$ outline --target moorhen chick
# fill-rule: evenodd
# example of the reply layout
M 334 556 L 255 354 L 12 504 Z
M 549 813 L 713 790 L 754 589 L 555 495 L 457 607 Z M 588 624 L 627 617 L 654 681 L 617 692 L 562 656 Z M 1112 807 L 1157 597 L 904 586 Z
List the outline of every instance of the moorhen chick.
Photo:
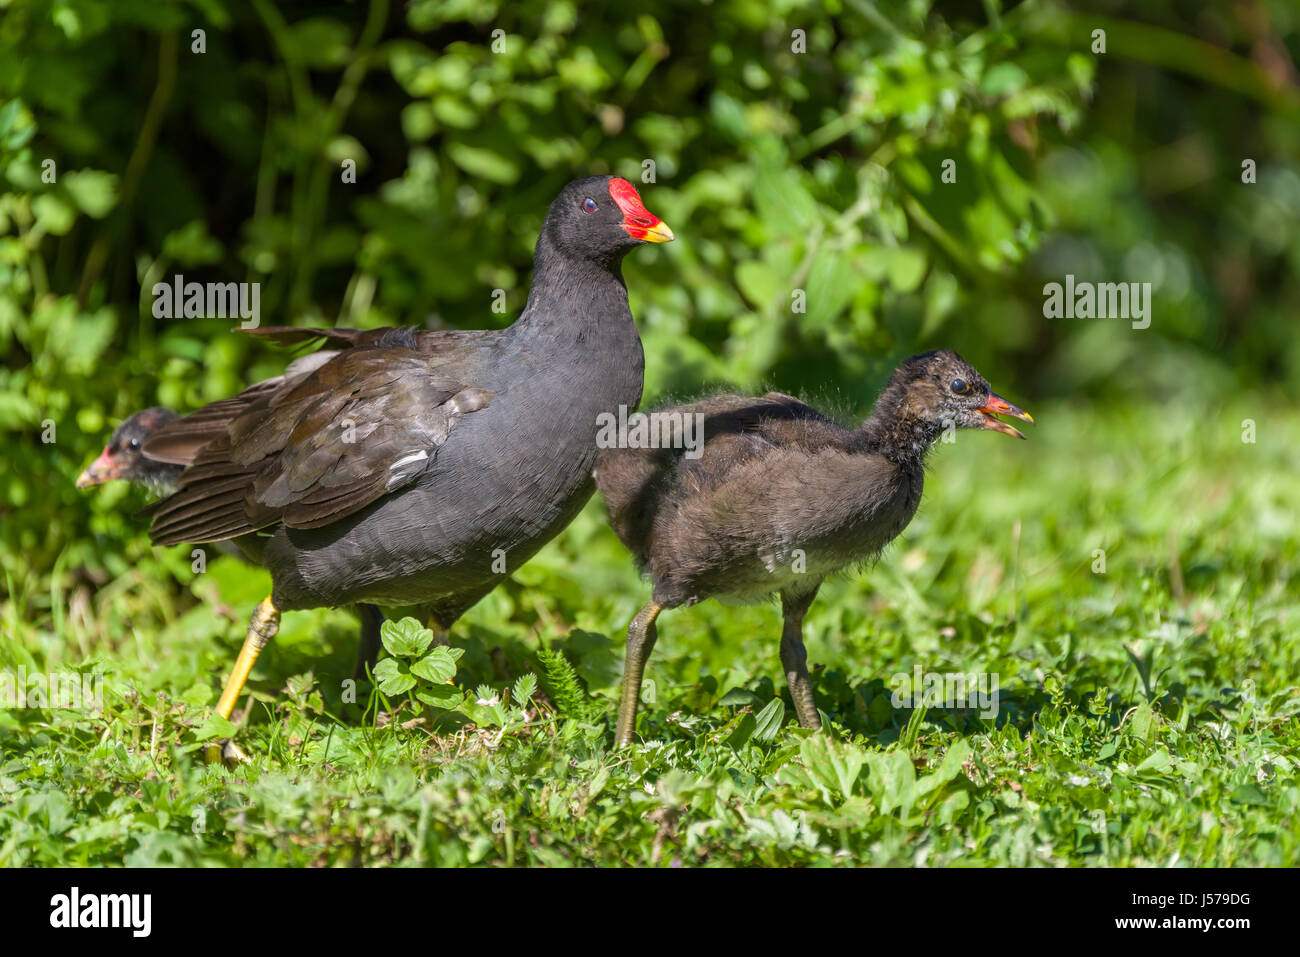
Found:
M 168 424 L 145 441 L 145 454 L 159 461 L 186 465 L 177 492 L 151 507 L 151 536 L 157 545 L 238 538 L 271 572 L 274 589 L 253 614 L 247 637 L 216 710 L 228 719 L 259 652 L 276 633 L 281 611 L 366 602 L 428 607 L 434 632 L 445 642 L 447 627 L 568 524 L 591 495 L 599 415 L 639 404 L 645 360 L 620 269 L 623 256 L 638 245 L 670 241 L 673 233 L 645 208 L 633 185 L 620 177 L 596 176 L 569 182 L 549 208 L 535 247 L 533 278 L 525 308 L 516 322 L 503 330 L 419 331 L 410 329 L 273 331 L 275 339 L 314 336 L 350 346 L 309 371 L 257 386 Z
M 632 738 L 644 665 L 657 639 L 655 620 L 664 609 L 691 605 L 712 597 L 742 604 L 780 595 L 784 619 L 780 651 L 798 721 L 805 728 L 821 727 L 807 670 L 801 623 L 824 578 L 872 559 L 908 525 L 921 499 L 926 453 L 947 428 L 990 429 L 1023 439 L 1021 432 L 994 417 L 1000 413 L 1032 422 L 1031 416 L 992 393 L 983 377 L 955 352 L 945 349 L 908 358 L 897 368 L 865 423 L 855 428 L 843 426 L 798 400 L 775 392 L 756 399 L 724 394 L 669 409 L 660 414 L 702 415 L 704 445 L 690 458 L 680 449 L 608 448 L 598 456 L 595 478 L 607 506 L 612 527 L 653 583 L 653 595 L 630 623 L 616 744 L 624 747 Z
M 78 489 L 84 489 L 121 479 L 142 486 L 155 496 L 167 495 L 176 490 L 178 478 L 186 466 L 152 460 L 143 453 L 143 442 L 165 424 L 180 417 L 167 407 L 153 407 L 136 412 L 119 425 L 98 458 L 81 473 L 75 483 Z M 373 666 L 381 647 L 382 612 L 373 605 L 361 604 L 356 608 L 362 624 L 353 678 L 358 681 L 365 678 L 367 665 Z M 221 550 L 238 558 L 249 560 L 243 551 L 230 542 L 216 542 Z
M 145 486 L 154 496 L 172 492 L 184 466 L 155 461 L 146 457 L 142 450 L 143 441 L 157 429 L 178 417 L 174 411 L 164 407 L 153 407 L 136 412 L 121 423 L 115 430 L 98 458 L 81 473 L 75 483 L 78 489 L 88 488 L 116 480 L 123 480 Z

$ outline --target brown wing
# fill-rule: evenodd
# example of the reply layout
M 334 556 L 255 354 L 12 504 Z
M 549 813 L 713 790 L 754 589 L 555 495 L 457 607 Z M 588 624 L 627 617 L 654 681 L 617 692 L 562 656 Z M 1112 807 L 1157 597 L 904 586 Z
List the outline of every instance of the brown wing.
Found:
M 682 448 L 609 448 L 599 454 L 593 476 L 609 511 L 611 527 L 643 566 L 648 560 L 649 536 L 663 496 L 680 482 L 695 488 L 718 485 L 736 464 L 770 446 L 788 441 L 794 433 L 834 423 L 821 413 L 796 398 L 772 391 L 760 398 L 723 393 L 685 404 L 662 408 L 660 413 L 702 416 L 704 449 L 698 457 L 687 456 Z
M 153 520 L 150 536 L 156 544 L 215 541 L 244 534 L 277 522 L 304 529 L 325 525 L 366 506 L 388 492 L 403 487 L 421 473 L 461 416 L 488 406 L 493 393 L 465 384 L 446 364 L 412 349 L 364 345 L 331 355 L 317 367 L 256 385 L 232 399 L 215 403 L 158 431 L 147 444 L 149 453 L 205 438 L 180 478 L 178 491 L 145 511 Z
M 173 428 L 160 428 L 146 436 L 141 451 L 147 459 L 178 465 L 191 465 L 203 447 L 223 435 L 230 422 L 268 396 L 285 387 L 296 383 L 339 353 L 333 350 L 322 350 L 299 358 L 289 363 L 283 375 L 254 384 L 232 398 L 211 403 L 185 417 L 172 421 Z
M 267 326 L 250 329 L 239 328 L 232 331 L 269 340 L 277 344 L 297 346 L 319 341 L 330 347 L 298 357 L 289 363 L 282 375 L 251 386 L 232 398 L 212 403 L 173 423 L 170 428 L 153 432 L 144 443 L 142 451 L 146 458 L 170 464 L 191 465 L 202 448 L 222 435 L 231 421 L 255 406 L 265 396 L 295 384 L 346 349 L 392 347 L 418 350 L 429 355 L 431 363 L 446 361 L 446 355 L 463 354 L 466 347 L 491 334 L 490 330 L 443 330 L 419 331 L 408 328 L 383 327 L 367 330 L 336 328 Z

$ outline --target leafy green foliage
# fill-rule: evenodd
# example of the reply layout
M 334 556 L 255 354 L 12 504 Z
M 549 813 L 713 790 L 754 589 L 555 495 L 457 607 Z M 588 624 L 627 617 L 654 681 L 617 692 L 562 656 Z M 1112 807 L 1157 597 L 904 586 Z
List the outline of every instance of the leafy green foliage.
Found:
M 543 678 L 547 692 L 561 715 L 580 721 L 590 720 L 593 715 L 593 707 L 580 678 L 562 652 L 549 649 L 543 649 L 538 651 L 538 658 L 543 668 Z
M 433 708 L 453 711 L 462 705 L 465 696 L 452 686 L 457 669 L 456 663 L 464 653 L 463 649 L 440 646 L 430 647 L 434 638 L 433 631 L 422 626 L 417 620 L 408 617 L 397 621 L 385 621 L 381 628 L 381 641 L 388 655 L 377 662 L 373 672 L 380 693 L 392 697 L 413 693 L 415 698 Z

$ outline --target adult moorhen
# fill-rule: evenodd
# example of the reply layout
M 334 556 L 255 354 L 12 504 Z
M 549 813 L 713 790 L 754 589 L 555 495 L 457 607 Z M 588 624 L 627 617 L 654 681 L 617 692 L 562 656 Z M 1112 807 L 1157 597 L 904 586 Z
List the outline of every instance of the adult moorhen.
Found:
M 630 181 L 601 175 L 570 182 L 550 206 L 535 248 L 534 273 L 526 305 L 517 322 L 502 331 L 270 330 L 273 338 L 316 337 L 347 348 L 312 370 L 255 387 L 169 424 L 145 441 L 144 452 L 156 460 L 186 465 L 177 492 L 150 508 L 154 543 L 204 542 L 237 537 L 272 572 L 273 590 L 253 614 L 247 637 L 216 710 L 228 719 L 259 652 L 276 633 L 281 611 L 361 602 L 427 606 L 442 641 L 450 624 L 566 526 L 590 497 L 599 415 L 639 404 L 644 354 L 629 306 L 620 261 L 634 246 L 672 240 L 672 232 L 645 208 Z
M 955 352 L 945 349 L 908 358 L 894 373 L 867 420 L 858 428 L 845 427 L 792 397 L 772 392 L 759 399 L 724 394 L 663 411 L 666 421 L 675 414 L 702 415 L 704 444 L 693 459 L 676 448 L 608 448 L 599 454 L 595 477 L 610 514 L 611 525 L 653 583 L 653 596 L 630 623 L 616 745 L 625 746 L 632 737 L 644 665 L 657 639 L 655 620 L 663 609 L 692 605 L 711 596 L 744 604 L 780 594 L 784 618 L 780 651 L 796 713 L 803 728 L 821 727 L 806 664 L 801 623 L 823 580 L 831 574 L 872 559 L 908 525 L 921 499 L 925 455 L 946 428 L 990 429 L 1024 439 L 1019 431 L 993 416 L 1008 415 L 1032 422 L 1031 416 L 992 393 L 981 375 Z
M 152 460 L 143 453 L 143 444 L 157 429 L 180 416 L 167 407 L 152 407 L 134 413 L 118 426 L 98 458 L 81 473 L 76 481 L 76 488 L 85 489 L 116 480 L 122 480 L 143 486 L 157 497 L 175 491 L 179 477 L 186 466 Z M 382 612 L 374 605 L 362 604 L 356 607 L 362 624 L 353 678 L 357 680 L 365 679 L 367 665 L 373 666 L 381 647 Z M 223 541 L 215 543 L 221 550 L 238 558 L 248 560 L 248 556 L 231 542 Z M 312 359 L 324 353 L 314 353 Z

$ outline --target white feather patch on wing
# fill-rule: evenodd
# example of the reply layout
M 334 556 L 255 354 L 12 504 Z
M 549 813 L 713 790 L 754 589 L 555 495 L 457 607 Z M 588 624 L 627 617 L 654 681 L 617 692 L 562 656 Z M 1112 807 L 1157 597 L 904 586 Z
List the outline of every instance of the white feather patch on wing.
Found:
M 398 485 L 402 484 L 424 468 L 429 456 L 427 450 L 419 450 L 414 452 L 407 453 L 397 460 L 389 467 L 390 475 L 386 483 L 386 488 L 391 489 Z

